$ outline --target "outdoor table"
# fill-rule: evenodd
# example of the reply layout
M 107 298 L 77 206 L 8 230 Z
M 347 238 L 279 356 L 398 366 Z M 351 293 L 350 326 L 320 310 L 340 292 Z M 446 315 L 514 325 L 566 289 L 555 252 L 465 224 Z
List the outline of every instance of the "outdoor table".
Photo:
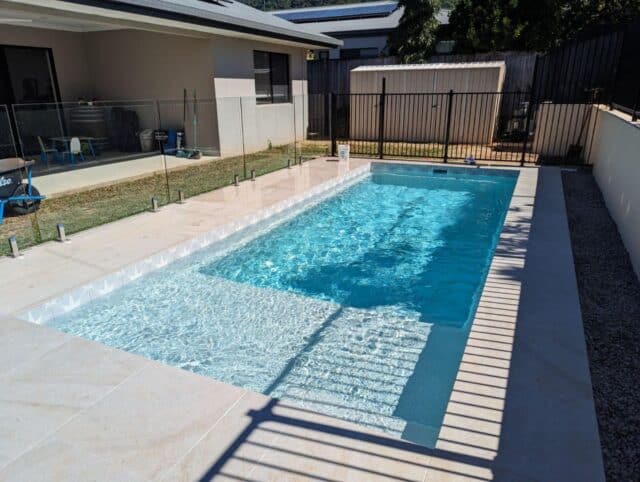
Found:
M 96 157 L 96 153 L 93 145 L 94 137 L 80 136 L 62 136 L 58 137 L 54 137 L 50 138 L 53 144 L 52 147 L 55 149 L 58 142 L 63 144 L 65 150 L 68 152 L 70 151 L 70 143 L 72 138 L 77 137 L 81 142 L 86 142 L 88 146 L 92 156 L 95 161 Z

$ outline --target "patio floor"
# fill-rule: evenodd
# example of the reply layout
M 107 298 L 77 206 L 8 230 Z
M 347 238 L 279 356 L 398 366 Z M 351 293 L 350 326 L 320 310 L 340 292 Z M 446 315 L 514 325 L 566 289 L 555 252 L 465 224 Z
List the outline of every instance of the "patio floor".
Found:
M 185 205 L 171 204 L 154 213 L 144 213 L 74 235 L 69 243 L 47 243 L 29 250 L 19 259 L 0 258 L 4 281 L 0 303 L 0 480 L 358 480 L 604 480 L 603 470 L 559 168 L 523 168 L 520 175 L 452 393 L 436 449 L 431 450 L 254 393 L 17 319 L 21 313 L 96 279 L 306 192 L 368 164 L 366 159 L 340 163 L 318 159 L 289 170 L 279 170 L 237 187 L 231 186 L 189 199 Z

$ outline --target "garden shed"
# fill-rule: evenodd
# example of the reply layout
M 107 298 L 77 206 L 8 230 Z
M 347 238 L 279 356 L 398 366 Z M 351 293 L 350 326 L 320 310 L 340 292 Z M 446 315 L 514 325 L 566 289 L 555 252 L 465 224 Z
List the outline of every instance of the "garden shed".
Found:
M 359 66 L 351 71 L 351 107 L 350 126 L 352 138 L 367 140 L 375 139 L 378 134 L 377 120 L 380 113 L 380 96 L 384 79 L 386 87 L 384 134 L 387 141 L 443 142 L 446 134 L 448 112 L 451 108 L 450 143 L 491 143 L 499 111 L 506 68 L 504 61 L 486 62 Z M 463 129 L 463 124 L 473 122 L 474 129 Z M 467 117 L 474 112 L 483 113 L 472 119 Z M 449 91 L 455 92 L 451 97 Z

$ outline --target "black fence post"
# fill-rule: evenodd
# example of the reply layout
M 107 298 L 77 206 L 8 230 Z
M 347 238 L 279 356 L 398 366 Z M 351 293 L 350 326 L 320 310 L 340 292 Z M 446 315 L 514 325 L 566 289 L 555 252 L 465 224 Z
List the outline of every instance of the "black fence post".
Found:
M 450 138 L 451 121 L 452 113 L 452 106 L 454 94 L 454 91 L 451 89 L 448 94 L 448 104 L 447 119 L 445 137 L 445 143 L 444 158 L 443 162 L 446 163 L 448 162 L 448 153 Z
M 384 153 L 384 135 L 385 115 L 386 93 L 386 78 L 382 78 L 382 90 L 379 99 L 378 138 L 378 155 L 379 159 L 383 159 Z
M 525 129 L 522 149 L 520 162 L 520 166 L 524 166 L 525 162 L 526 151 L 528 142 L 531 125 L 532 116 L 534 109 L 534 105 L 536 97 L 535 93 L 538 71 L 538 62 L 539 56 L 536 56 L 536 60 L 532 77 L 532 86 L 529 95 L 527 110 L 527 114 L 525 124 Z
M 330 128 L 331 150 L 331 156 L 335 158 L 337 151 L 337 141 L 336 137 L 337 121 L 337 95 L 333 92 L 331 92 L 330 97 L 331 97 L 330 108 Z
M 331 97 L 330 93 L 326 92 L 322 94 L 323 98 L 323 105 L 324 103 L 323 111 L 324 115 L 323 116 L 323 138 L 330 137 L 331 133 L 331 120 L 330 116 L 331 108 Z

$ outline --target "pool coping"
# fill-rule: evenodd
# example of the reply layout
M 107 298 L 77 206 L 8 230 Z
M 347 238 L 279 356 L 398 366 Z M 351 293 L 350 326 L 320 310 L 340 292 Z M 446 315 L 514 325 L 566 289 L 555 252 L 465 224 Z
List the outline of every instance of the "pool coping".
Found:
M 436 450 L 423 454 L 424 474 L 416 480 L 489 480 L 502 477 L 541 480 L 564 478 L 600 481 L 604 478 L 589 377 L 570 247 L 567 253 L 568 230 L 559 180 L 559 168 L 514 168 L 499 166 L 500 170 L 516 170 L 520 173 L 480 302 L 474 322 L 453 392 L 457 398 L 452 395 Z M 508 300 L 519 301 L 523 293 L 549 286 L 549 261 L 535 253 L 534 263 L 530 266 L 526 258 L 537 242 L 544 253 L 557 252 L 560 259 L 552 260 L 558 271 L 553 273 L 569 286 L 562 290 L 542 293 L 556 303 L 549 312 L 539 311 L 529 303 L 530 315 Z M 541 365 L 522 358 L 520 346 L 529 333 L 541 340 L 548 350 Z M 545 316 L 552 320 L 558 315 L 558 311 L 568 322 L 558 324 L 560 332 L 530 332 L 537 324 L 530 317 Z M 187 373 L 142 359 L 142 372 L 171 371 L 173 377 L 188 378 Z M 567 342 L 572 359 L 568 373 L 549 369 L 549 361 L 563 358 Z M 541 378 L 554 381 L 551 392 L 538 392 Z M 544 232 L 536 235 L 539 240 L 530 246 L 530 238 L 539 228 L 532 224 L 536 216 Z M 234 388 L 209 379 L 198 377 L 197 385 L 212 385 Z M 534 413 L 529 424 L 524 419 L 538 401 L 544 413 Z M 47 334 L 45 339 L 59 337 L 58 333 L 41 327 Z M 525 447 L 517 441 L 524 433 L 529 439 Z M 415 164 L 407 161 L 370 160 L 376 162 Z M 540 263 L 543 272 L 526 272 Z M 7 465 L 3 465 L 0 456 L 0 477 Z M 160 256 L 155 259 L 160 263 L 168 262 Z M 359 169 L 369 169 L 368 160 Z M 517 397 L 509 397 L 515 386 Z M 561 347 L 554 342 L 557 337 L 561 338 Z M 568 419 L 563 422 L 553 411 Z M 399 475 L 407 468 L 398 466 Z M 187 252 L 176 249 L 177 256 Z M 349 424 L 333 420 L 340 426 Z M 545 417 L 544 409 L 553 416 Z M 244 394 L 239 398 L 257 396 Z M 536 293 L 533 304 L 539 301 Z M 442 169 L 443 164 L 432 164 Z M 577 448 L 569 447 L 578 442 Z
M 55 317 L 73 310 L 95 299 L 103 296 L 139 278 L 196 252 L 222 242 L 241 231 L 267 221 L 292 209 L 303 209 L 306 204 L 325 196 L 332 195 L 335 190 L 343 188 L 357 181 L 370 171 L 371 162 L 348 171 L 341 176 L 324 182 L 301 193 L 233 221 L 216 227 L 197 236 L 137 261 L 118 270 L 91 281 L 16 314 L 16 318 L 38 324 L 42 324 Z

